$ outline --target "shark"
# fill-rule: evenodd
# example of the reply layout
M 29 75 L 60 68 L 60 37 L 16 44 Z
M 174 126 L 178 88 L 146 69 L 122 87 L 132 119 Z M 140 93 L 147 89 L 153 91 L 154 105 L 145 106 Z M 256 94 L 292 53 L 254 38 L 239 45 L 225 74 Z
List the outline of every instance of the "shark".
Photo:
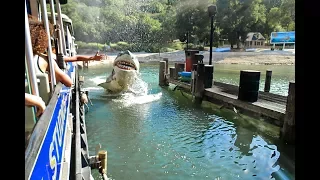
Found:
M 115 59 L 113 63 L 113 68 L 111 73 L 107 78 L 105 82 L 98 84 L 98 86 L 102 87 L 106 90 L 111 93 L 119 93 L 125 91 L 127 91 L 129 88 L 135 81 L 139 72 L 140 66 L 139 62 L 135 55 L 133 54 L 128 50 L 119 53 Z

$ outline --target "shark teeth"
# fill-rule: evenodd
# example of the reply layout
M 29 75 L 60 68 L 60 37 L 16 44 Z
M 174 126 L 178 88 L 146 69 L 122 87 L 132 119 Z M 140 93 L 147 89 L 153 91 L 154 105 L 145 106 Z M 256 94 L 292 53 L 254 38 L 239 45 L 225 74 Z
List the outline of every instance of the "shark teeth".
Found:
M 136 70 L 136 68 L 134 64 L 130 62 L 124 61 L 117 61 L 115 65 L 116 66 L 121 69 L 130 70 Z

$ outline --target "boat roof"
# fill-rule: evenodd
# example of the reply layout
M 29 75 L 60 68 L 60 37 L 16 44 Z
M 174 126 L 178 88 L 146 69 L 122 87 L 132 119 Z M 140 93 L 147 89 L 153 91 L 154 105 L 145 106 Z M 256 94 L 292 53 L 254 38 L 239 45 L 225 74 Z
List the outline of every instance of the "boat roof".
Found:
M 61 13 L 61 15 L 62 21 L 67 22 L 72 24 L 72 20 L 66 15 Z M 49 18 L 51 18 L 51 13 L 49 12 L 47 13 Z M 56 18 L 58 14 L 56 12 L 55 14 Z

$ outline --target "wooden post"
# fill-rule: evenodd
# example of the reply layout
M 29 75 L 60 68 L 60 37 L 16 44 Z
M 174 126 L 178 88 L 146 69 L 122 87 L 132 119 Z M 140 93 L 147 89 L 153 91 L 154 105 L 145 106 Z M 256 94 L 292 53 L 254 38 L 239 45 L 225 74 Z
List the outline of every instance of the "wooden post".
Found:
M 205 83 L 205 88 L 211 88 L 213 84 L 213 73 L 214 69 L 213 65 L 205 65 L 205 81 L 204 85 Z
M 179 78 L 178 73 L 184 71 L 185 65 L 184 63 L 175 63 L 175 79 L 178 80 L 178 76 Z
M 172 79 L 175 79 L 175 67 L 170 67 L 169 71 L 170 75 L 171 80 Z
M 168 58 L 163 58 L 163 62 L 164 60 L 166 62 L 165 73 L 166 74 L 168 74 Z
M 295 144 L 295 82 L 290 82 L 289 85 L 289 90 L 287 98 L 286 111 L 286 113 L 284 119 L 284 123 L 282 128 L 281 137 L 284 141 L 291 144 Z
M 88 61 L 83 61 L 83 68 L 88 68 Z
M 197 64 L 193 64 L 191 74 L 192 72 L 191 79 L 191 94 L 194 95 L 195 91 L 196 82 L 197 70 Z
M 196 82 L 195 91 L 194 95 L 193 102 L 197 104 L 201 104 L 202 102 L 204 92 L 204 88 L 205 72 L 205 65 L 202 63 L 198 63 L 197 68 Z
M 107 151 L 105 151 L 101 150 L 100 152 L 99 150 L 98 157 L 99 161 L 101 161 L 101 166 L 102 172 L 100 173 L 107 174 Z
M 241 70 L 240 73 L 240 79 L 238 91 L 238 99 L 242 101 L 251 102 L 255 102 L 258 100 L 259 94 L 260 75 L 261 74 L 260 71 L 250 70 Z
M 266 73 L 265 83 L 264 92 L 269 92 L 270 91 L 271 79 L 272 75 L 272 71 L 271 70 L 267 70 Z
M 165 77 L 166 75 L 165 70 L 166 66 L 166 62 L 164 61 L 160 61 L 159 70 L 159 85 L 161 86 L 165 86 L 166 84 L 166 77 Z

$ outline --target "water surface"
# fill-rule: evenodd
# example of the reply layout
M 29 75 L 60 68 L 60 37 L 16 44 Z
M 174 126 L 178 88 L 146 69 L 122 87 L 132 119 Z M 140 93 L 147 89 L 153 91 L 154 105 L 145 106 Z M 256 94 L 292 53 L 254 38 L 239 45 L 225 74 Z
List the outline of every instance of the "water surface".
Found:
M 257 130 L 254 126 L 244 124 L 242 119 L 234 113 L 229 111 L 223 111 L 218 115 L 211 109 L 193 105 L 190 100 L 180 92 L 158 87 L 158 65 L 141 64 L 141 77 L 140 88 L 142 93 L 138 95 L 127 93 L 121 96 L 109 96 L 102 88 L 95 86 L 106 79 L 106 75 L 111 72 L 111 68 L 106 65 L 98 67 L 91 67 L 87 70 L 83 70 L 80 74 L 85 76 L 85 82 L 84 87 L 89 89 L 89 93 L 93 106 L 89 105 L 89 110 L 86 115 L 86 121 L 90 154 L 94 155 L 96 145 L 101 142 L 102 148 L 108 151 L 108 176 L 113 179 L 120 180 L 136 180 L 145 179 L 160 180 L 227 179 L 294 179 L 294 164 L 291 160 L 294 153 L 294 148 L 282 145 L 277 139 Z M 216 65 L 215 70 L 215 78 L 237 84 L 237 75 L 242 67 L 235 68 L 230 66 Z M 283 70 L 274 70 L 272 90 L 285 94 L 285 86 L 280 83 L 293 77 L 292 69 L 288 68 L 288 73 L 284 73 Z M 94 171 L 94 178 L 99 179 L 98 171 Z M 282 74 L 277 75 L 278 71 Z

